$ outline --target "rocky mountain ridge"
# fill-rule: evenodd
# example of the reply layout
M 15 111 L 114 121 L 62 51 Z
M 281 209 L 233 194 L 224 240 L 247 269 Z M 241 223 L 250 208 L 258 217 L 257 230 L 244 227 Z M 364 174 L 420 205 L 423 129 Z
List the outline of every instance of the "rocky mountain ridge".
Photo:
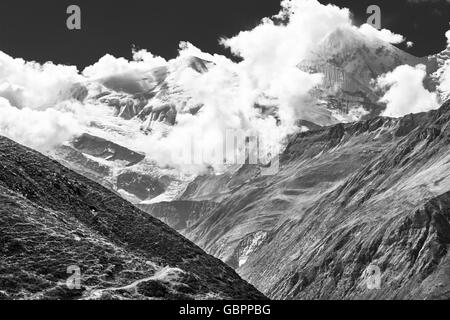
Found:
M 263 295 L 239 277 L 234 271 L 219 260 L 206 254 L 198 247 L 158 220 L 139 210 L 130 203 L 105 188 L 34 151 L 24 147 L 4 137 L 0 137 L 0 295 L 1 299 L 264 299 Z M 75 275 L 76 269 L 80 273 L 79 286 L 69 287 L 66 281 Z
M 450 238 L 449 193 L 450 188 L 449 163 L 449 143 L 450 101 L 438 110 L 394 119 L 381 117 L 349 124 L 340 124 L 294 135 L 280 158 L 280 170 L 276 175 L 267 177 L 259 176 L 255 168 L 245 168 L 224 179 L 231 181 L 253 172 L 253 177 L 235 189 L 220 185 L 224 192 L 218 201 L 214 192 L 209 197 L 219 202 L 218 206 L 186 230 L 184 234 L 207 251 L 233 266 L 243 277 L 271 298 L 284 299 L 444 299 L 449 297 L 450 287 L 448 247 Z M 202 187 L 222 180 L 218 176 L 209 178 L 205 176 L 195 180 L 185 198 L 195 201 L 198 190 L 215 189 Z M 367 270 L 376 266 L 380 271 L 381 289 L 371 290 L 367 285 Z M 208 194 L 202 192 L 202 200 L 208 200 Z

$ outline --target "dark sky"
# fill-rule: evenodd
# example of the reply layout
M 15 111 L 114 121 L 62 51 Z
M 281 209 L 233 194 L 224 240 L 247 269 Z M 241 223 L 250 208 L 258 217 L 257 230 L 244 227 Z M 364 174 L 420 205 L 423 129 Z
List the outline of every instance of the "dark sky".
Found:
M 175 58 L 179 41 L 188 41 L 205 51 L 226 54 L 225 50 L 218 45 L 218 37 L 231 36 L 242 30 L 249 29 L 257 25 L 261 18 L 275 14 L 279 11 L 279 0 L 132 0 L 121 1 L 101 0 L 0 0 L 0 50 L 16 57 L 43 62 L 50 60 L 56 63 L 75 64 L 81 68 L 94 62 L 106 53 L 130 58 L 132 45 L 146 49 L 155 54 L 168 58 Z M 382 12 L 382 27 L 404 35 L 416 45 L 407 51 L 419 56 L 441 51 L 445 46 L 444 31 L 450 29 L 450 3 L 445 0 L 321 0 L 325 3 L 329 2 L 350 8 L 354 14 L 355 21 L 362 23 L 367 19 L 366 8 L 372 4 L 380 5 Z M 66 8 L 72 4 L 80 5 L 82 12 L 82 31 L 69 31 L 66 27 Z

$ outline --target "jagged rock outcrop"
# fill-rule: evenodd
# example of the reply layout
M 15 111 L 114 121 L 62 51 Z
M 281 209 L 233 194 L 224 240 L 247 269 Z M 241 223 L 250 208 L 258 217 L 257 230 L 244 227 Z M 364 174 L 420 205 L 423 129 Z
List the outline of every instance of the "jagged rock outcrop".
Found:
M 107 189 L 36 152 L 22 146 L 4 137 L 0 137 L 0 296 L 5 299 L 180 299 L 203 298 L 261 299 L 265 297 L 238 276 L 234 271 L 219 260 L 206 254 L 198 247 L 158 220 L 143 212 Z M 81 277 L 79 286 L 72 287 L 65 285 L 68 278 L 74 275 L 73 270 L 79 270 Z
M 73 140 L 73 146 L 81 152 L 95 157 L 102 158 L 109 161 L 114 161 L 118 160 L 127 162 L 127 166 L 131 166 L 142 161 L 145 157 L 145 155 L 131 150 L 108 140 L 85 133 Z
M 166 174 L 163 174 L 154 169 L 155 165 L 150 161 L 145 159 L 145 155 L 105 139 L 89 134 L 84 134 L 74 139 L 71 143 L 60 146 L 52 151 L 51 155 L 61 163 L 67 167 L 81 174 L 119 194 L 128 200 L 134 203 L 154 198 L 164 193 L 171 184 L 176 178 Z

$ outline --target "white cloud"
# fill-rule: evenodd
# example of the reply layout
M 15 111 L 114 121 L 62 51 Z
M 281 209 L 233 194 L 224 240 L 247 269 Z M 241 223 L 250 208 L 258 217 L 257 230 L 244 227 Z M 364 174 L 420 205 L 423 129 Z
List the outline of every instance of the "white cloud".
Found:
M 41 64 L 34 62 L 27 62 L 22 59 L 15 59 L 0 51 L 0 134 L 40 151 L 46 151 L 63 142 L 81 132 L 81 128 L 95 115 L 97 111 L 82 104 L 75 98 L 82 99 L 88 91 L 82 84 L 87 80 L 79 74 L 77 68 L 73 66 L 56 65 L 52 63 Z
M 33 109 L 44 108 L 70 95 L 72 88 L 75 83 L 83 81 L 83 78 L 79 75 L 76 67 L 72 66 L 68 66 L 56 65 L 52 63 L 47 63 L 43 65 L 35 62 L 27 62 L 22 59 L 15 59 L 0 51 L 0 95 L 8 99 L 12 99 L 11 103 L 18 108 L 28 107 Z
M 407 65 L 402 65 L 390 72 L 381 76 L 377 79 L 377 84 L 379 88 L 386 91 L 380 101 L 386 103 L 387 107 L 382 116 L 399 117 L 412 113 L 417 113 L 439 108 L 439 106 L 437 94 L 429 91 L 424 88 L 423 81 L 426 75 L 426 69 L 424 65 L 418 65 L 414 67 Z
M 86 78 L 88 80 L 92 82 L 98 82 L 114 90 L 121 90 L 129 93 L 133 93 L 137 91 L 142 91 L 151 88 L 153 79 L 149 79 L 146 81 L 142 81 L 142 79 L 148 79 L 148 72 L 154 68 L 164 66 L 168 63 L 166 60 L 160 57 L 155 56 L 145 50 L 133 51 L 133 60 L 129 61 L 124 58 L 117 58 L 109 54 L 107 54 L 101 58 L 95 64 L 84 69 L 82 73 Z
M 314 0 L 294 0 L 290 1 L 284 0 L 281 4 L 281 12 L 273 18 L 264 18 L 260 25 L 249 31 L 243 31 L 231 38 L 222 40 L 223 44 L 228 47 L 235 54 L 244 59 L 239 65 L 242 84 L 245 88 L 250 100 L 263 93 L 278 97 L 280 102 L 281 119 L 286 122 L 293 121 L 300 109 L 307 107 L 302 99 L 308 90 L 315 86 L 320 80 L 317 75 L 310 75 L 299 70 L 296 66 L 303 59 L 324 39 L 337 28 L 351 25 L 349 9 L 342 9 L 332 5 L 325 6 Z M 280 23 L 280 19 L 285 22 Z
M 366 36 L 373 39 L 377 39 L 390 43 L 396 44 L 401 43 L 405 41 L 405 39 L 402 35 L 393 33 L 393 32 L 387 29 L 378 30 L 372 26 L 368 24 L 364 24 L 360 26 L 359 31 Z
M 127 74 L 135 72 L 145 72 L 150 70 L 153 68 L 165 65 L 167 63 L 165 59 L 154 55 L 145 50 L 133 51 L 133 60 L 129 61 L 123 57 L 117 58 L 109 54 L 105 55 L 97 62 L 91 66 L 85 68 L 82 73 L 84 76 L 91 80 L 97 80 L 120 74 Z
M 9 101 L 4 98 L 0 97 L 0 134 L 12 139 L 29 147 L 42 151 L 46 151 L 62 143 L 68 139 L 81 132 L 77 121 L 72 114 L 56 110 L 51 108 L 41 111 L 31 109 L 27 107 L 20 109 L 10 105 Z

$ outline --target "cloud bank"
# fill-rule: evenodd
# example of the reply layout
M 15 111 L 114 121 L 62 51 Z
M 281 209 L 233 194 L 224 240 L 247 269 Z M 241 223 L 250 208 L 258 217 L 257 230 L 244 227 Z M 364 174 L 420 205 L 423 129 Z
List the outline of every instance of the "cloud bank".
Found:
M 0 97 L 0 130 L 1 134 L 20 143 L 38 150 L 48 150 L 64 142 L 74 136 L 82 132 L 77 123 L 78 122 L 71 114 L 53 109 L 48 109 L 41 111 L 35 110 L 28 108 L 19 109 L 10 105 L 9 101 L 4 98 Z
M 387 29 L 384 29 L 378 30 L 372 26 L 368 24 L 364 24 L 360 26 L 359 31 L 364 35 L 369 38 L 374 38 L 390 43 L 394 44 L 398 44 L 404 42 L 406 39 L 402 35 L 393 33 L 393 32 Z
M 392 117 L 400 117 L 410 113 L 416 113 L 423 112 L 435 109 L 439 107 L 438 97 L 436 93 L 433 93 L 425 89 L 423 82 L 426 76 L 426 67 L 420 64 L 414 67 L 407 65 L 403 65 L 398 67 L 393 71 L 383 75 L 377 79 L 377 84 L 380 89 L 387 90 L 380 100 L 388 105 L 382 115 Z

